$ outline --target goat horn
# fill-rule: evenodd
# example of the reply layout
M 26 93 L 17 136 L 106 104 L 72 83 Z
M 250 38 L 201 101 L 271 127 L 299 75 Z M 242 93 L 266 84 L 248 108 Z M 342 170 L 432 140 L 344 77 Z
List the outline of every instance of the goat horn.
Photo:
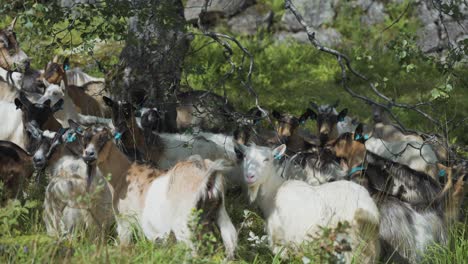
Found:
M 8 28 L 8 30 L 13 31 L 16 24 L 17 18 L 18 17 L 15 17 L 10 24 Z

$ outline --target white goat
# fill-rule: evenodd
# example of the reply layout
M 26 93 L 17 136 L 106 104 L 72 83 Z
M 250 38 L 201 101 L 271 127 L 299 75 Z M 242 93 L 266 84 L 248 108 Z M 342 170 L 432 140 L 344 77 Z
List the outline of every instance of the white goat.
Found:
M 0 115 L 2 118 L 2 124 L 0 127 L 0 140 L 5 140 L 10 141 L 16 144 L 20 147 L 24 149 L 26 148 L 26 140 L 23 123 L 22 116 L 23 115 L 21 110 L 17 109 L 17 107 L 12 103 L 4 101 L 0 101 Z
M 272 150 L 265 147 L 237 145 L 240 151 L 244 153 L 244 176 L 248 186 L 248 192 L 251 202 L 256 201 L 265 216 L 270 245 L 274 253 L 278 253 L 282 246 L 297 246 L 314 236 L 321 231 L 320 227 L 334 227 L 340 222 L 350 222 L 351 228 L 349 236 L 352 252 L 345 253 L 346 262 L 350 264 L 352 256 L 361 252 L 362 256 L 355 256 L 363 262 L 372 263 L 377 260 L 379 250 L 378 231 L 380 218 L 378 209 L 367 191 L 363 187 L 349 181 L 339 181 L 328 183 L 318 186 L 311 186 L 304 182 L 292 180 L 286 181 L 281 176 L 281 168 L 278 164 L 278 159 L 282 158 L 286 150 L 286 146 L 282 145 Z
M 10 73 L 6 70 L 0 67 L 0 90 L 1 88 L 0 97 L 0 101 L 13 102 L 14 98 L 18 95 L 18 91 L 21 90 L 23 78 L 23 74 L 18 72 L 10 72 Z
M 372 137 L 365 141 L 366 149 L 371 152 L 377 154 L 377 155 L 395 162 L 409 166 L 411 169 L 428 174 L 434 179 L 438 179 L 439 170 L 436 164 L 439 162 L 435 153 L 430 145 L 414 141 L 387 142 L 382 139 Z M 445 174 L 441 175 L 445 177 Z
M 112 196 L 108 185 L 104 178 L 99 171 L 93 172 L 95 175 L 89 182 L 87 167 L 79 155 L 81 148 L 76 140 L 76 135 L 70 130 L 64 135 L 62 131 L 57 133 L 45 130 L 44 132 L 37 131 L 40 135 L 40 145 L 33 157 L 33 162 L 36 169 L 45 169 L 51 177 L 50 181 L 46 189 L 44 205 L 44 213 L 43 217 L 48 235 L 54 236 L 71 235 L 84 229 L 90 238 L 103 238 L 113 221 L 112 200 Z
M 224 207 L 224 192 L 222 172 L 226 170 L 223 160 L 212 161 L 208 160 L 202 160 L 199 156 L 190 158 L 185 162 L 180 162 L 168 171 L 162 171 L 143 165 L 130 162 L 112 141 L 112 135 L 107 128 L 87 128 L 84 133 L 85 145 L 83 159 L 90 164 L 96 164 L 104 175 L 113 175 L 109 183 L 113 188 L 114 202 L 114 209 L 117 214 L 118 234 L 122 244 L 130 243 L 132 231 L 131 226 L 133 222 L 141 226 L 146 237 L 152 240 L 165 237 L 172 231 L 179 240 L 190 243 L 189 216 L 193 208 L 201 209 L 210 216 L 206 219 L 216 219 L 227 253 L 227 257 L 233 257 L 238 235 Z

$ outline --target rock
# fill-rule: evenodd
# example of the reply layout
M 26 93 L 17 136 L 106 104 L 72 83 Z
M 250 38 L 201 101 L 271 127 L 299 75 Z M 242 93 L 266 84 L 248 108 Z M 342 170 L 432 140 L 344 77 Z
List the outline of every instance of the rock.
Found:
M 445 26 L 445 28 L 440 19 L 440 12 L 434 7 L 433 2 L 429 3 L 426 1 L 420 1 L 417 6 L 416 11 L 418 17 L 423 25 L 423 26 L 418 32 L 418 45 L 424 53 L 428 53 L 439 52 L 445 49 L 449 46 L 449 42 L 453 45 L 457 45 L 458 41 L 468 38 L 468 31 L 464 29 L 468 28 L 468 7 L 462 3 L 458 7 L 464 18 L 459 21 L 456 21 L 450 16 L 443 14 L 442 15 Z
M 365 25 L 372 25 L 380 23 L 382 23 L 385 19 L 386 14 L 385 13 L 385 7 L 383 3 L 378 1 L 364 0 L 360 0 L 362 1 L 358 1 L 358 5 L 362 8 L 365 13 L 361 18 L 361 23 Z
M 240 12 L 249 6 L 253 5 L 256 2 L 253 0 L 211 0 L 211 5 L 208 6 L 207 13 L 206 15 L 210 18 L 215 19 L 217 16 L 222 17 L 230 17 Z M 188 0 L 185 6 L 184 14 L 187 21 L 193 23 L 197 21 L 200 13 L 205 3 L 205 0 Z M 210 23 L 213 24 L 213 22 Z
M 259 29 L 269 29 L 273 22 L 273 12 L 264 8 L 263 6 L 256 5 L 248 8 L 241 13 L 233 17 L 228 21 L 228 25 L 233 32 L 238 34 L 247 35 L 255 35 Z
M 324 24 L 331 24 L 336 14 L 334 7 L 336 0 L 294 0 L 293 3 L 301 14 L 308 25 L 314 28 L 317 28 Z M 283 27 L 288 31 L 298 32 L 302 30 L 302 26 L 297 21 L 296 17 L 288 9 L 284 15 L 281 22 Z
M 97 1 L 95 0 L 61 0 L 60 3 L 61 7 L 64 7 L 69 8 L 73 6 L 73 5 L 78 3 L 79 4 L 96 4 Z
M 332 28 L 320 28 L 315 31 L 315 35 L 317 39 L 322 45 L 327 46 L 334 46 L 338 45 L 341 41 L 341 34 L 336 30 Z M 284 42 L 288 40 L 293 39 L 301 43 L 310 43 L 306 32 L 303 31 L 299 32 L 291 32 L 283 31 L 275 34 L 276 39 L 280 42 Z

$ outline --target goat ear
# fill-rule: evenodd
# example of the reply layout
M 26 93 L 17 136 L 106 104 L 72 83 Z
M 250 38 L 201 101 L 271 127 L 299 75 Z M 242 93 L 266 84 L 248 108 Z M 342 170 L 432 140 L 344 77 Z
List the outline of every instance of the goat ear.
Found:
M 71 66 L 70 68 L 70 60 L 68 56 L 67 59 L 66 57 L 63 63 L 63 70 L 66 71 L 70 70 Z
M 347 108 L 343 109 L 343 110 L 339 112 L 337 119 L 340 122 L 344 121 L 344 119 L 346 116 L 348 112 L 348 109 Z
M 244 158 L 247 151 L 247 146 L 244 146 L 246 145 L 240 143 L 235 139 L 233 139 L 235 154 L 236 152 L 236 157 L 240 160 Z
M 276 148 L 272 150 L 272 154 L 274 158 L 274 159 L 279 160 L 283 157 L 286 151 L 286 146 L 287 145 L 283 144 L 281 145 Z
M 114 103 L 114 101 L 108 97 L 107 96 L 103 96 L 103 99 L 106 105 L 110 107 L 113 107 Z
M 64 100 L 62 99 L 58 100 L 51 108 L 52 112 L 54 113 L 62 109 L 64 102 Z
M 30 123 L 27 123 L 26 127 L 26 131 L 28 131 L 32 137 L 36 139 L 40 139 L 41 135 L 42 135 L 43 131 L 42 131 L 38 128 Z
M 65 88 L 66 89 L 64 80 L 62 79 L 60 83 L 60 87 L 63 92 L 65 92 Z
M 356 128 L 354 134 L 354 140 L 362 142 L 366 142 L 364 141 L 367 140 L 367 135 L 363 135 L 363 125 L 361 122 Z
M 274 110 L 273 109 L 272 116 L 276 119 L 280 119 L 281 117 L 281 115 L 278 111 Z
M 84 129 L 82 126 L 73 120 L 72 119 L 68 119 L 68 123 L 71 129 L 75 132 L 80 135 L 83 133 Z
M 42 80 L 46 88 L 50 86 L 50 84 L 44 77 Z
M 309 118 L 313 120 L 314 119 L 316 119 L 317 115 L 312 109 L 308 108 L 307 108 L 306 112 L 300 116 L 302 117 L 299 118 L 299 122 L 302 123 L 303 123 Z
M 20 100 L 21 99 L 15 98 L 14 100 L 15 106 L 16 104 L 16 109 L 22 109 L 23 104 L 22 103 Z
M 21 91 L 18 98 L 22 105 L 23 105 L 28 108 L 32 105 L 32 104 L 26 96 L 24 92 Z

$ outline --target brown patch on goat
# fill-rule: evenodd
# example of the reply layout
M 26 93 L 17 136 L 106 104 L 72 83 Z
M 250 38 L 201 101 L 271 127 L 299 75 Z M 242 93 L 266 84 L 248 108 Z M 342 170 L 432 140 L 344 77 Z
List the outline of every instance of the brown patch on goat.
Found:
M 347 133 L 337 139 L 328 142 L 327 145 L 338 158 L 343 158 L 346 162 L 349 168 L 355 167 L 361 165 L 364 160 L 366 152 L 365 144 L 358 141 L 353 140 L 354 134 Z
M 128 171 L 127 170 L 126 181 L 127 183 L 131 183 L 138 189 L 136 190 L 140 195 L 139 201 L 142 207 L 144 207 L 145 200 L 148 189 L 153 181 L 158 177 L 165 174 L 165 171 L 156 169 L 150 166 L 133 163 Z

